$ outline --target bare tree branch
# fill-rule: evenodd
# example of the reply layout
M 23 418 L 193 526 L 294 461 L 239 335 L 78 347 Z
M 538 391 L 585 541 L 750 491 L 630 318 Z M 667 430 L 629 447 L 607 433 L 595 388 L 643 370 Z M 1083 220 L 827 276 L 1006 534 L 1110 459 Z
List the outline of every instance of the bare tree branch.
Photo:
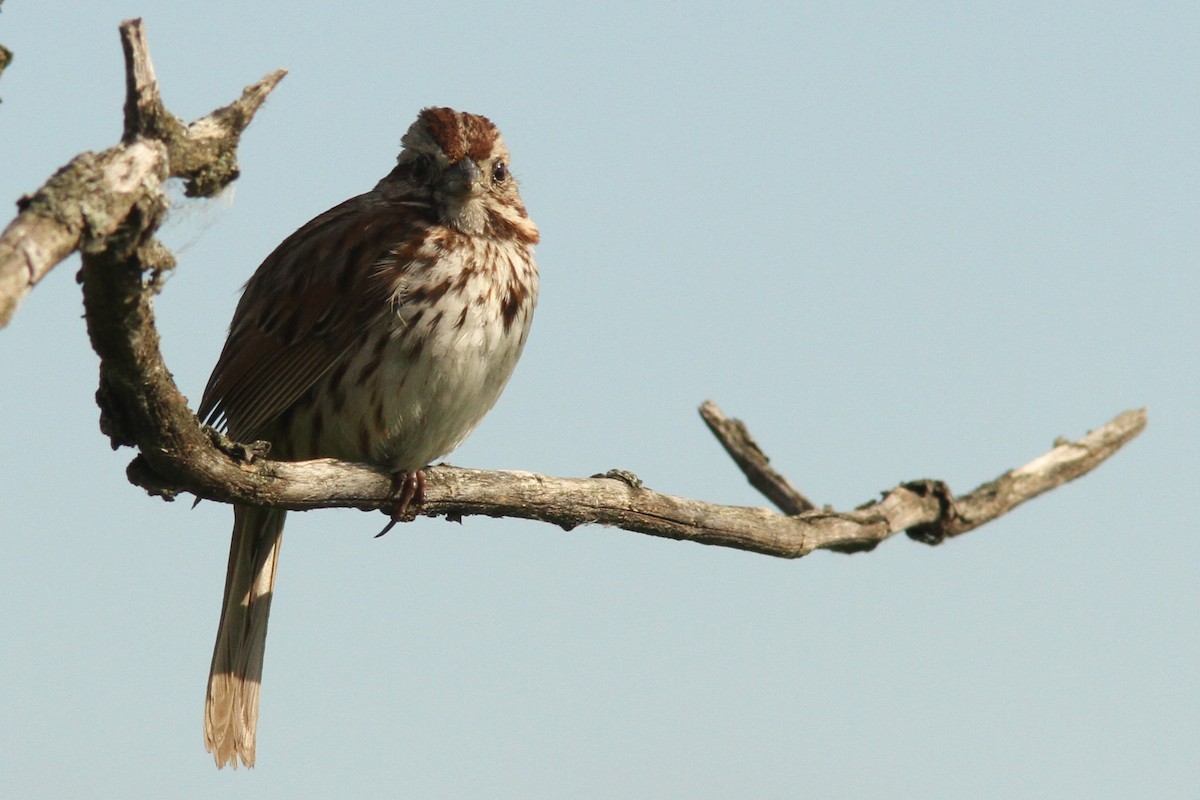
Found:
M 277 506 L 295 510 L 335 507 L 390 509 L 391 475 L 378 468 L 326 459 L 294 463 L 268 460 L 266 443 L 237 443 L 200 424 L 175 385 L 159 350 L 151 302 L 174 258 L 152 237 L 167 208 L 160 186 L 168 176 L 184 177 L 195 194 L 209 194 L 235 178 L 237 138 L 283 72 L 274 73 L 246 90 L 240 100 L 186 127 L 163 107 L 139 22 L 122 24 L 127 60 L 126 142 L 98 156 L 82 154 L 31 199 L 0 241 L 0 279 L 14 258 L 26 293 L 35 280 L 74 248 L 83 251 L 82 283 L 89 334 L 101 361 L 99 401 L 102 428 L 115 446 L 128 445 L 140 450 L 127 472 L 130 481 L 168 499 L 182 492 L 217 501 Z M 1034 497 L 1092 470 L 1143 430 L 1145 410 L 1129 411 L 1075 442 L 1064 442 L 1038 458 L 958 498 L 939 480 L 910 481 L 851 511 L 818 510 L 776 472 L 741 422 L 726 419 L 716 406 L 706 402 L 701 414 L 752 483 L 786 512 L 723 505 L 662 494 L 644 487 L 634 475 L 616 470 L 590 478 L 560 478 L 525 472 L 469 470 L 442 465 L 429 469 L 423 514 L 458 519 L 470 514 L 543 520 L 566 529 L 582 524 L 601 524 L 652 535 L 794 558 L 819 549 L 860 552 L 901 531 L 929 544 L 973 529 Z M 98 221 L 91 219 L 92 207 L 105 209 Z M 20 297 L 0 291 L 0 301 Z
M 285 72 L 280 69 L 245 89 L 240 99 L 187 126 L 163 109 L 140 20 L 129 20 L 120 25 L 128 74 L 124 141 L 98 154 L 86 152 L 75 157 L 35 192 L 18 200 L 19 214 L 0 235 L 0 328 L 8 325 L 20 301 L 56 265 L 76 251 L 86 252 L 98 249 L 105 238 L 116 235 L 135 214 L 134 207 L 163 206 L 162 183 L 169 178 L 184 178 L 188 196 L 212 196 L 237 177 L 236 146 L 242 131 Z
M 427 471 L 425 515 L 457 519 L 469 515 L 534 519 L 569 529 L 582 524 L 599 524 L 662 537 L 735 548 L 789 558 L 801 557 L 819 548 L 846 551 L 869 550 L 888 537 L 905 530 L 917 540 L 932 544 L 982 525 L 1043 492 L 1088 473 L 1140 433 L 1147 421 L 1144 410 L 1128 411 L 1077 441 L 1065 442 L 1021 468 L 1009 472 L 957 499 L 941 481 L 921 480 L 904 483 L 884 493 L 881 499 L 847 512 L 812 510 L 791 517 L 760 508 L 722 505 L 653 492 L 628 473 L 615 472 L 590 478 L 561 478 L 519 471 L 483 471 L 439 465 Z M 295 510 L 335 507 L 389 509 L 390 474 L 373 467 L 325 459 L 303 462 L 278 462 L 257 458 L 259 454 L 209 433 L 228 458 L 198 454 L 172 470 L 179 478 L 165 479 L 141 456 L 130 466 L 129 479 L 156 494 L 185 490 L 208 499 L 269 504 Z

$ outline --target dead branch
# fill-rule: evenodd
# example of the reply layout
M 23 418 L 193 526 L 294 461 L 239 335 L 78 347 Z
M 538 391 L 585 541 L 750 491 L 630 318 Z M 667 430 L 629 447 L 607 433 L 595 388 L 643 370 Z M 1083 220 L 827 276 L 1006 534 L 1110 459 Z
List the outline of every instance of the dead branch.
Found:
M 792 485 L 786 478 L 771 467 L 768 459 L 749 432 L 744 423 L 739 420 L 727 418 L 712 401 L 704 401 L 699 410 L 704 421 L 753 486 L 776 505 L 785 514 L 798 514 L 815 509 L 815 505 Z
M 13 57 L 12 51 L 0 44 L 0 75 L 2 75 L 6 68 L 11 64 Z M 3 6 L 3 0 L 0 0 L 0 6 Z
M 236 147 L 242 132 L 269 93 L 287 73 L 279 69 L 245 89 L 240 99 L 186 126 L 163 106 L 151 63 L 141 20 L 128 20 L 120 26 L 127 70 L 127 92 L 123 141 L 100 153 L 84 152 L 72 159 L 35 192 L 18 200 L 19 214 L 0 235 L 0 328 L 8 325 L 20 301 L 52 268 L 76 251 L 87 253 L 102 250 L 107 239 L 129 231 L 131 220 L 152 212 L 153 220 L 137 225 L 143 234 L 151 235 L 167 205 L 161 187 L 167 178 L 183 178 L 188 196 L 212 196 L 237 177 Z
M 722 505 L 653 492 L 628 473 L 617 471 L 589 478 L 562 478 L 517 471 L 483 471 L 440 465 L 429 469 L 423 514 L 458 519 L 470 515 L 532 519 L 569 529 L 582 524 L 599 524 L 662 537 L 741 549 L 787 558 L 801 557 L 819 548 L 849 552 L 867 550 L 902 530 L 918 541 L 934 544 L 982 525 L 1043 492 L 1086 474 L 1139 434 L 1146 424 L 1145 410 L 1128 411 L 1077 441 L 1065 442 L 1022 467 L 1006 473 L 958 498 L 942 482 L 933 480 L 908 481 L 884 493 L 881 499 L 851 511 L 813 510 L 789 516 L 761 508 Z M 277 462 L 255 457 L 254 453 L 211 432 L 227 459 L 196 458 L 187 485 L 163 479 L 141 456 L 129 467 L 130 480 L 157 494 L 185 490 L 214 501 L 263 503 L 298 510 L 347 506 L 367 510 L 389 508 L 390 474 L 373 467 L 326 459 L 303 462 Z
M 2 75 L 4 71 L 12 61 L 13 55 L 11 51 L 2 45 L 0 45 L 0 75 Z
M 174 258 L 152 237 L 167 209 L 161 186 L 166 177 L 184 177 L 192 195 L 211 195 L 237 176 L 236 147 L 242 131 L 284 72 L 278 71 L 247 88 L 240 99 L 187 126 L 164 109 L 139 20 L 121 24 L 128 74 L 124 142 L 98 155 L 81 154 L 20 206 L 21 212 L 0 238 L 0 325 L 10 318 L 17 303 L 48 270 L 76 249 L 83 253 L 82 281 L 89 335 L 101 361 L 100 389 L 101 427 L 115 446 L 134 446 L 139 452 L 127 471 L 130 481 L 168 499 L 181 492 L 216 501 L 278 506 L 296 510 L 334 507 L 389 508 L 390 475 L 374 467 L 325 459 L 294 463 L 269 461 L 265 443 L 235 443 L 199 423 L 174 383 L 159 350 L 151 301 Z M 973 529 L 1040 494 L 1090 472 L 1146 426 L 1145 410 L 1128 411 L 1077 441 L 1061 443 L 1028 464 L 957 498 L 941 480 L 912 480 L 883 493 L 882 498 L 848 512 L 818 509 L 774 469 L 741 422 L 727 419 L 713 403 L 700 408 L 706 422 L 752 483 L 784 512 L 703 502 L 651 491 L 630 473 L 615 470 L 592 478 L 561 478 L 516 471 L 479 471 L 440 465 L 429 470 L 423 514 L 458 519 L 473 514 L 541 520 L 569 529 L 582 524 L 601 524 L 641 533 L 794 558 L 819 549 L 860 552 L 901 531 L 931 545 Z

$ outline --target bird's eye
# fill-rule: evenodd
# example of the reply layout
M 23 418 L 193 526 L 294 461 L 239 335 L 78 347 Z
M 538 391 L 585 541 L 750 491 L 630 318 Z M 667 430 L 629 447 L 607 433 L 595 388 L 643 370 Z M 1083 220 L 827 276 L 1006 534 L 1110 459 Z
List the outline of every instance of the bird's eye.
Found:
M 411 175 L 413 180 L 418 183 L 423 184 L 428 182 L 432 173 L 432 166 L 429 159 L 424 157 L 418 157 L 411 162 Z
M 499 184 L 503 183 L 508 179 L 509 175 L 508 169 L 506 163 L 503 161 L 496 161 L 492 168 L 492 179 L 494 183 Z

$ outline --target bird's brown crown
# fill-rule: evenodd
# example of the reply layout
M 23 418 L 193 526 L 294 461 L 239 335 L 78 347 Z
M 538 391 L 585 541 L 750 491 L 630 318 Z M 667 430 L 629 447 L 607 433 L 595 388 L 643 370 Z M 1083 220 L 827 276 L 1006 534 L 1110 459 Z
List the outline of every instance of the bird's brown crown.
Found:
M 481 161 L 489 157 L 500 135 L 495 125 L 484 116 L 461 112 L 445 107 L 430 107 L 421 111 L 413 127 L 422 127 L 430 138 L 434 140 L 451 163 L 455 163 L 466 157 Z

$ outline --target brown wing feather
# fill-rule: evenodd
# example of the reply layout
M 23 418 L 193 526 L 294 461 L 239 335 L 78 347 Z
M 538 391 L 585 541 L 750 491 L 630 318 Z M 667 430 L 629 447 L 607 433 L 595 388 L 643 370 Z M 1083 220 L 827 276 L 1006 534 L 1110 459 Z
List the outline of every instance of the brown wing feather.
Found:
M 206 423 L 225 427 L 233 438 L 245 441 L 263 437 L 266 428 L 360 342 L 374 319 L 389 311 L 393 286 L 375 266 L 390 256 L 396 245 L 406 239 L 421 216 L 415 209 L 387 204 L 374 191 L 349 200 L 313 219 L 279 244 L 247 283 L 232 322 L 229 337 L 205 389 L 198 414 Z

